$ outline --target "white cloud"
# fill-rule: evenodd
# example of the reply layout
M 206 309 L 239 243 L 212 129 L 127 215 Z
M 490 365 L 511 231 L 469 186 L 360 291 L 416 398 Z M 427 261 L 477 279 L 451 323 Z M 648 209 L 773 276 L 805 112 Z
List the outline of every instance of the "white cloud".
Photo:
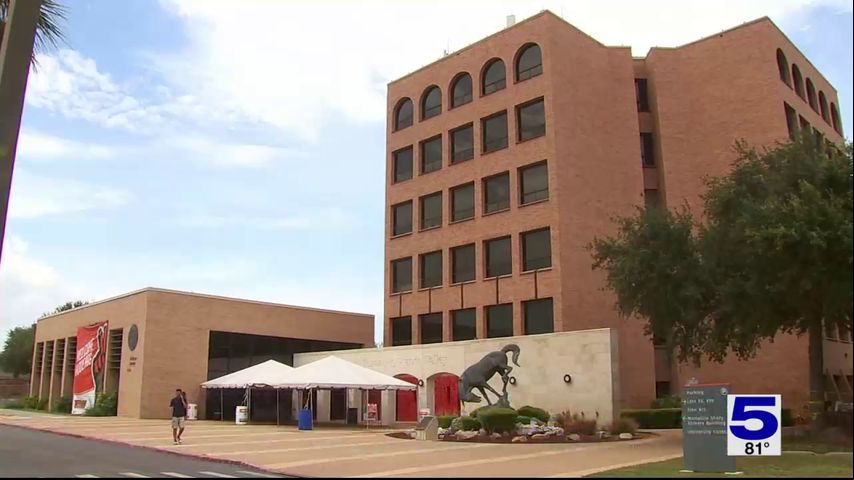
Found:
M 164 140 L 161 144 L 165 148 L 183 150 L 197 165 L 221 167 L 232 167 L 263 168 L 272 166 L 276 161 L 301 157 L 305 155 L 298 150 L 258 144 L 242 143 L 219 141 L 208 137 L 194 136 L 185 137 L 173 136 Z
M 309 214 L 293 215 L 246 216 L 237 214 L 229 215 L 199 214 L 181 217 L 176 220 L 177 225 L 187 227 L 210 228 L 214 229 L 223 228 L 248 228 L 264 230 L 308 230 L 331 229 L 340 231 L 358 225 L 358 220 L 339 209 L 313 211 Z
M 39 217 L 78 213 L 91 210 L 108 209 L 123 206 L 129 202 L 131 195 L 127 190 L 97 185 L 71 180 L 52 178 L 32 174 L 19 168 L 14 176 L 9 209 L 9 218 L 33 219 Z
M 65 159 L 72 158 L 76 160 L 91 159 L 107 159 L 117 155 L 119 149 L 115 147 L 94 143 L 86 143 L 60 137 L 29 129 L 25 129 L 20 132 L 17 147 L 17 159 L 36 160 Z

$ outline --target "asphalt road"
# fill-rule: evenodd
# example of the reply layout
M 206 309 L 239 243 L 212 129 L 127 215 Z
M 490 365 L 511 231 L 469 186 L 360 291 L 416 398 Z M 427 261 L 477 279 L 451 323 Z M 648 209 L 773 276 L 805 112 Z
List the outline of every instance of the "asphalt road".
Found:
M 283 478 L 277 475 L 256 471 L 245 467 L 207 461 L 144 449 L 83 439 L 13 427 L 0 426 L 0 478 L 21 477 L 112 478 Z

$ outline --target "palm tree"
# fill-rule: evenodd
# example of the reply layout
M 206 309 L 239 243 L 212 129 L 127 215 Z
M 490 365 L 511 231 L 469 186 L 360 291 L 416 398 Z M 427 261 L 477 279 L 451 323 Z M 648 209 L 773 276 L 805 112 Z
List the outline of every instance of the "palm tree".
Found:
M 37 52 L 48 51 L 57 47 L 66 41 L 64 34 L 61 28 L 66 19 L 67 9 L 55 0 L 42 0 L 40 16 L 36 27 L 33 58 L 33 63 L 35 63 L 35 56 Z M 6 20 L 8 13 L 10 0 L 0 0 L 0 41 L 2 41 L 2 36 Z

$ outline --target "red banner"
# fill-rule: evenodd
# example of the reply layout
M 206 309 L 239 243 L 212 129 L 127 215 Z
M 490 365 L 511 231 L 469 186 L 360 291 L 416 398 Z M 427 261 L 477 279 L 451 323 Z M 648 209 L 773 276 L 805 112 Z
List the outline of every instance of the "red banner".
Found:
M 77 337 L 77 347 L 73 386 L 73 395 L 72 414 L 83 414 L 88 409 L 94 406 L 96 393 L 103 385 L 103 375 L 106 362 L 108 330 L 108 322 L 78 328 Z

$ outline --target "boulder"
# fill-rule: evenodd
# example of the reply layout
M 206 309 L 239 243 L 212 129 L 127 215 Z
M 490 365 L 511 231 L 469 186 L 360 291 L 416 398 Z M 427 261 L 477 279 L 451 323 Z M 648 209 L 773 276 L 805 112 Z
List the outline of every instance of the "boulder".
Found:
M 478 436 L 479 434 L 478 432 L 474 431 L 458 431 L 460 432 L 456 432 L 455 437 L 458 440 L 470 440 Z
M 528 425 L 526 426 L 521 426 L 516 429 L 516 435 L 521 436 L 529 436 L 538 433 L 543 433 L 535 426 Z
M 526 443 L 529 441 L 527 436 L 515 436 L 517 437 L 513 437 L 511 441 L 513 443 Z
M 549 438 L 551 436 L 550 435 L 543 433 L 537 433 L 539 434 L 534 434 L 531 438 L 531 439 L 536 440 L 544 440 Z
M 629 433 L 622 433 L 618 435 L 621 440 L 630 440 L 633 438 L 633 434 Z
M 497 440 L 503 438 L 501 434 L 499 433 L 493 433 L 491 436 L 491 438 Z
M 578 434 L 570 434 L 567 438 L 571 441 L 579 441 L 581 440 L 581 436 Z

